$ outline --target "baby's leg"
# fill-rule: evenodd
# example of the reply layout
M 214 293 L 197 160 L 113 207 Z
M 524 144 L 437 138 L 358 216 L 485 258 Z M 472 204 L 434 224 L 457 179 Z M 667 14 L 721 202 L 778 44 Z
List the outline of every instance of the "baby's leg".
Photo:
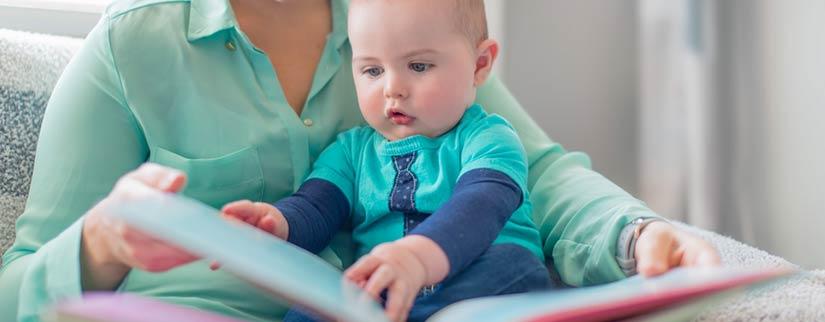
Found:
M 433 294 L 426 296 L 419 296 L 409 314 L 408 321 L 423 321 L 439 310 L 450 304 L 467 299 L 487 296 L 520 293 L 551 288 L 553 284 L 544 263 L 526 248 L 513 244 L 498 244 L 491 247 L 465 269 L 449 279 L 442 282 Z
M 314 314 L 299 308 L 293 307 L 286 313 L 282 321 L 285 322 L 322 322 L 326 321 L 326 320 Z

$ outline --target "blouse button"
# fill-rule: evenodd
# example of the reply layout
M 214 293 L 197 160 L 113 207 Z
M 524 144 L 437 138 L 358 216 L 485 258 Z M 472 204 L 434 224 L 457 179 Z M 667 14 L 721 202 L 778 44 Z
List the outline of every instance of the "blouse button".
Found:
M 308 118 L 307 118 L 303 120 L 303 124 L 308 127 L 311 127 L 314 123 L 312 119 Z
M 225 43 L 226 50 L 227 49 L 231 51 L 235 51 L 236 49 L 236 47 L 234 43 L 230 40 Z

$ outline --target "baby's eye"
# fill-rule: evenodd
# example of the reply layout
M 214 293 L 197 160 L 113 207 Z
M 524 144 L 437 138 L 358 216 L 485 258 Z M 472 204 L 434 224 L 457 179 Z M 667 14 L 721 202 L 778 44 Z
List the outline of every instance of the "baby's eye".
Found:
M 414 71 L 419 73 L 423 72 L 427 70 L 432 66 L 431 64 L 421 63 L 410 63 L 409 66 L 410 69 Z
M 380 76 L 383 72 L 383 69 L 379 67 L 372 67 L 365 69 L 364 72 L 362 72 L 370 76 L 371 77 L 376 77 Z

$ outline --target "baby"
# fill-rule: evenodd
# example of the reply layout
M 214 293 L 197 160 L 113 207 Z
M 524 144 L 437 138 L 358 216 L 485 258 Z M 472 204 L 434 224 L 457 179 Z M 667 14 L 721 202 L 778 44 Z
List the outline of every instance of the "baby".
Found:
M 527 163 L 524 151 L 513 128 L 502 117 L 486 113 L 481 105 L 474 104 L 476 90 L 487 79 L 499 50 L 497 42 L 488 38 L 483 0 L 353 0 L 350 5 L 348 27 L 352 53 L 352 70 L 360 108 L 368 126 L 348 130 L 321 153 L 310 174 L 296 193 L 272 205 L 247 201 L 234 202 L 223 207 L 224 215 L 240 219 L 308 250 L 318 252 L 325 248 L 339 228 L 349 220 L 360 258 L 344 274 L 376 299 L 383 299 L 389 319 L 422 321 L 446 305 L 468 298 L 532 291 L 550 286 L 550 277 L 545 267 L 538 232 L 530 218 L 531 209 L 527 193 Z M 307 318 L 294 310 L 286 318 Z

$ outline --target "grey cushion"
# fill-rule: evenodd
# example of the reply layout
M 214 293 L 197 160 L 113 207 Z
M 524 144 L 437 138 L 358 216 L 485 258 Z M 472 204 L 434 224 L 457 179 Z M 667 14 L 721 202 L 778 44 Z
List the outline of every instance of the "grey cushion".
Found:
M 37 138 L 43 114 L 50 92 L 66 64 L 79 47 L 82 40 L 78 39 L 43 35 L 0 29 L 0 183 L 0 250 L 5 251 L 14 237 L 14 222 L 22 211 L 25 198 L 28 192 Z
M 697 320 L 702 321 L 825 321 L 825 270 L 815 270 L 806 272 L 798 276 L 771 285 L 767 287 L 754 289 L 719 306 L 704 312 Z M 676 223 L 680 228 L 697 235 L 715 245 L 720 254 L 723 264 L 728 266 L 767 267 L 799 267 L 781 258 L 721 235 L 684 224 Z
M 25 203 L 25 197 L 19 196 L 12 196 L 0 195 L 0 251 L 4 251 L 9 248 L 14 240 L 15 233 L 14 228 L 16 218 L 22 213 Z

